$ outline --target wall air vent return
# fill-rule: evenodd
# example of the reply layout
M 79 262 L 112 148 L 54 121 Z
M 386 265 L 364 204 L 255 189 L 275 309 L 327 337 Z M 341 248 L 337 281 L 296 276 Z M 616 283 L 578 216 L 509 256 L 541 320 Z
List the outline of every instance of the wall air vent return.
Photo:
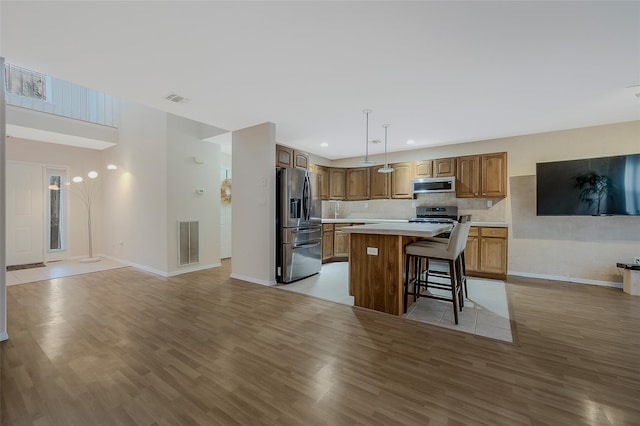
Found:
M 178 259 L 178 265 L 180 266 L 192 264 L 199 262 L 199 221 L 178 221 L 178 240 L 179 244 Z
M 176 94 L 170 94 L 164 98 L 167 100 L 176 103 L 181 103 L 179 104 L 185 103 L 189 101 L 190 100 L 186 98 Z

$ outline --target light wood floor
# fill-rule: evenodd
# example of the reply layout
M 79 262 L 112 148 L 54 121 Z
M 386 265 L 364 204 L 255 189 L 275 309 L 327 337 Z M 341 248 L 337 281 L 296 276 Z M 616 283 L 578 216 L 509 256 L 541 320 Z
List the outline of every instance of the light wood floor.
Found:
M 139 424 L 143 425 L 288 424 L 519 425 L 640 425 L 640 297 L 633 298 L 616 289 L 528 280 L 510 280 L 507 288 L 519 338 L 518 345 L 505 343 L 230 279 L 228 261 L 221 268 L 165 279 L 129 268 L 8 287 L 9 340 L 2 344 L 2 425 L 88 425 Z

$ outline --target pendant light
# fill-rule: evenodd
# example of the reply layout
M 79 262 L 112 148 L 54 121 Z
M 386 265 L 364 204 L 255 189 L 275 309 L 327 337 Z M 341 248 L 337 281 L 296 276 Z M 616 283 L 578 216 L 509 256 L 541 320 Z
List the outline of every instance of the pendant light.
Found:
M 369 109 L 366 109 L 362 111 L 366 116 L 366 128 L 365 153 L 365 157 L 364 161 L 361 162 L 361 164 L 366 165 L 374 164 L 368 159 L 368 155 L 369 133 L 369 114 L 373 111 Z
M 387 160 L 387 132 L 389 125 L 390 124 L 384 124 L 383 126 L 385 130 L 385 144 L 384 153 L 385 163 L 383 168 L 378 169 L 378 172 L 383 173 L 388 173 L 393 172 L 393 168 L 389 167 Z

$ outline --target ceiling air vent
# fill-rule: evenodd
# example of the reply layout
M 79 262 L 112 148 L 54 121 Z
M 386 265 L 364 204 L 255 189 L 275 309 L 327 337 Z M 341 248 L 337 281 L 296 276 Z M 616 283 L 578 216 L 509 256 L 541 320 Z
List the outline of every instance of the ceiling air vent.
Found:
M 166 95 L 165 99 L 172 102 L 177 103 L 185 103 L 189 101 L 190 100 L 186 98 L 176 94 L 171 94 L 167 96 Z

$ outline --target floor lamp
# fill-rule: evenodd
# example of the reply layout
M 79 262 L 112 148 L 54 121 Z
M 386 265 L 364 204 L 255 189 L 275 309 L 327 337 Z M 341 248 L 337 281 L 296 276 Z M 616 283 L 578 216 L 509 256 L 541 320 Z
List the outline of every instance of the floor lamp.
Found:
M 88 258 L 82 258 L 79 262 L 83 262 L 87 263 L 100 261 L 100 257 L 93 257 L 92 236 L 92 231 L 91 210 L 94 197 L 98 189 L 98 184 L 96 180 L 98 176 L 97 171 L 90 171 L 87 175 L 88 179 L 84 179 L 80 176 L 76 176 L 72 178 L 73 185 L 72 187 L 83 202 L 87 209 L 87 221 L 88 243 L 88 247 L 89 253 Z M 110 164 L 107 167 L 108 170 L 114 170 L 118 168 L 114 165 Z
M 96 262 L 101 259 L 97 257 L 93 257 L 92 238 L 92 233 L 91 210 L 93 200 L 97 187 L 95 180 L 98 176 L 97 171 L 90 171 L 87 175 L 88 179 L 84 179 L 80 176 L 76 176 L 72 178 L 72 182 L 75 184 L 73 187 L 87 209 L 87 219 L 88 241 L 89 256 L 80 260 L 82 262 Z

